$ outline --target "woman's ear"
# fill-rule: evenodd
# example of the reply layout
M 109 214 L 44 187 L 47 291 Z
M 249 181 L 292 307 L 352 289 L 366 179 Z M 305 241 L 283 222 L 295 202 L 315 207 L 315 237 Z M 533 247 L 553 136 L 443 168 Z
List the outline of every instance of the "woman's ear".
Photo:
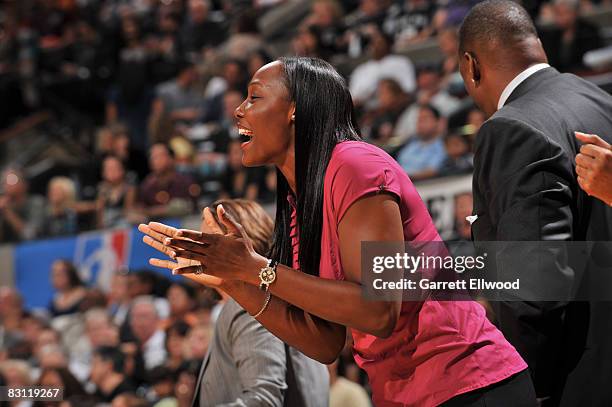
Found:
M 290 122 L 295 122 L 295 104 L 292 103 L 291 108 L 289 110 L 289 118 Z

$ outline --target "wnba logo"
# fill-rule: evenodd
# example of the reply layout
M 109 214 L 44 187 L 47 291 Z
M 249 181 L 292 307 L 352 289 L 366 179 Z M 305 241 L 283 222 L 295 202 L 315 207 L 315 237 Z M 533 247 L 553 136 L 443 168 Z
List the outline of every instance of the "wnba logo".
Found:
M 115 272 L 126 269 L 129 262 L 131 233 L 131 229 L 119 229 L 101 233 L 88 233 L 81 235 L 77 238 L 74 256 L 74 262 L 79 269 L 82 280 L 97 286 L 105 291 L 109 290 L 112 277 Z

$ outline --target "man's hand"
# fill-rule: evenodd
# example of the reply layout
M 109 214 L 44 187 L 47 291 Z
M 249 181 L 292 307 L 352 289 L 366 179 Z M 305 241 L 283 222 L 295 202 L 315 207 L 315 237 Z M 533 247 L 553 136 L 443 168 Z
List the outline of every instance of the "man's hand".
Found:
M 580 148 L 580 152 L 576 157 L 576 172 L 578 176 L 578 182 L 582 189 L 589 195 L 597 198 L 612 206 L 612 146 L 596 135 L 585 134 L 579 132 L 575 132 L 576 138 L 585 144 Z

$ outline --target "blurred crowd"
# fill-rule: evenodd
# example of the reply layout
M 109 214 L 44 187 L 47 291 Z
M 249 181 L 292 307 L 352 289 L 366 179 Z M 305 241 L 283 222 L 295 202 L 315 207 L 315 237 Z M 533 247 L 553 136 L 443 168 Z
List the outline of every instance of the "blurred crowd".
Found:
M 63 388 L 63 402 L 9 404 L 13 406 L 40 406 L 85 407 L 106 403 L 115 407 L 134 406 L 190 406 L 200 367 L 208 349 L 215 322 L 224 300 L 215 290 L 181 280 L 169 280 L 161 275 L 146 270 L 114 274 L 109 292 L 84 285 L 75 266 L 66 260 L 56 260 L 50 271 L 50 278 L 56 294 L 46 309 L 26 310 L 19 293 L 11 288 L 0 286 L 0 385 L 13 387 L 35 385 Z M 354 393 L 357 385 L 358 392 L 357 399 L 368 401 L 365 390 L 359 386 L 366 382 L 348 350 L 339 361 L 329 367 L 330 373 L 343 389 L 340 393 Z M 349 404 L 353 407 L 367 404 Z
M 0 169 L 0 243 L 75 234 L 90 229 L 120 227 L 154 219 L 188 216 L 218 198 L 245 198 L 266 204 L 274 201 L 276 173 L 273 168 L 244 168 L 241 163 L 240 137 L 235 126 L 234 110 L 243 102 L 250 77 L 257 69 L 281 55 L 313 56 L 331 61 L 347 79 L 354 101 L 363 138 L 392 154 L 414 181 L 471 172 L 473 137 L 486 118 L 467 96 L 457 69 L 457 27 L 476 0 L 8 0 L 0 7 Z M 85 406 L 103 402 L 118 406 L 188 406 L 222 298 L 209 289 L 165 278 L 148 270 L 115 274 L 108 292 L 84 285 L 74 265 L 64 259 L 54 262 L 50 275 L 56 295 L 46 311 L 26 310 L 16 289 L 0 287 L 0 381 L 9 386 L 38 384 L 64 387 L 64 406 Z M 587 74 L 583 54 L 606 44 L 598 28 L 580 16 L 600 7 L 612 5 L 612 0 L 523 0 L 523 4 L 537 22 L 551 64 L 560 70 Z M 42 170 L 7 146 L 22 135 L 5 130 L 19 128 L 29 115 L 49 111 L 55 124 L 50 133 L 35 133 L 46 144 L 64 147 L 77 143 L 80 150 L 71 166 L 57 170 Z M 329 369 L 335 383 L 368 385 L 348 353 Z M 471 194 L 456 196 L 456 239 L 469 239 L 469 226 L 464 220 L 471 212 Z M 413 61 L 409 51 L 434 44 L 438 50 L 436 60 Z M 57 127 L 68 129 L 69 138 L 53 136 Z
M 346 77 L 353 96 L 363 137 L 392 154 L 414 181 L 471 171 L 473 136 L 485 118 L 466 95 L 457 67 L 457 28 L 466 12 L 478 0 L 315 0 L 308 2 L 284 0 L 28 0 L 4 2 L 0 13 L 0 84 L 3 116 L 0 127 L 9 127 L 34 111 L 51 111 L 55 120 L 68 126 L 81 148 L 75 164 L 62 170 L 36 171 L 8 147 L 0 149 L 3 169 L 0 200 L 0 243 L 65 235 L 91 229 L 121 226 L 158 218 L 183 216 L 220 197 L 253 199 L 265 204 L 273 201 L 276 174 L 273 168 L 244 168 L 240 161 L 240 137 L 235 126 L 234 111 L 244 99 L 249 78 L 260 67 L 280 55 L 290 54 L 325 58 L 334 64 Z M 612 0 L 523 0 L 537 22 L 552 65 L 563 71 L 584 72 L 583 53 L 604 46 L 599 29 L 580 16 Z M 439 58 L 413 62 L 409 50 L 425 44 L 437 45 Z M 47 138 L 49 143 L 68 144 L 73 140 Z M 28 186 L 34 172 L 37 178 L 35 189 Z M 268 29 L 271 22 L 280 27 L 275 32 Z

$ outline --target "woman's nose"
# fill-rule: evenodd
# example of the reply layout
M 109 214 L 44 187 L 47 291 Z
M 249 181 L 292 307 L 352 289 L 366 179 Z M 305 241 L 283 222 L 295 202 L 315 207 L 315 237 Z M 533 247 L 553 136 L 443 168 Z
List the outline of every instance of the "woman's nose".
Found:
M 234 117 L 237 119 L 239 119 L 243 117 L 244 116 L 242 108 L 244 103 L 243 101 L 235 110 L 234 113 Z

